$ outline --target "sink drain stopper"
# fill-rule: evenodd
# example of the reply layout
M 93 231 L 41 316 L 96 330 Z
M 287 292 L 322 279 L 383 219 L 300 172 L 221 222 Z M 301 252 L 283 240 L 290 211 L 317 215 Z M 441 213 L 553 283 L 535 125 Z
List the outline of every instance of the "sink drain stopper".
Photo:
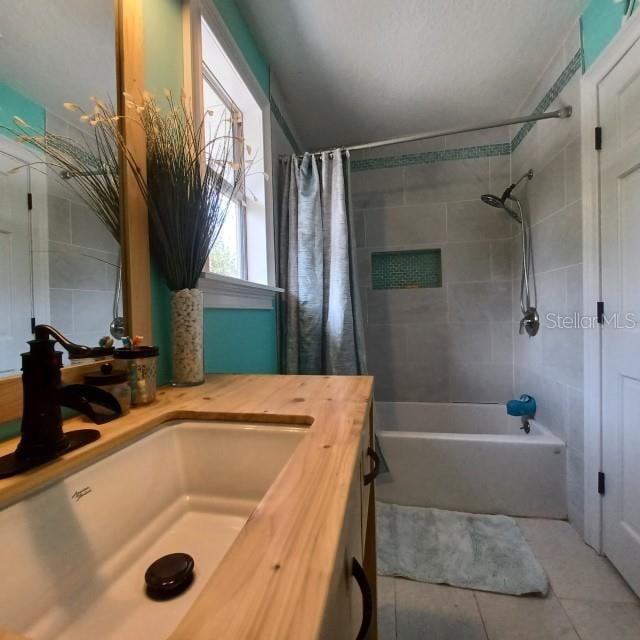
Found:
M 194 561 L 192 557 L 185 553 L 173 553 L 162 557 L 153 562 L 145 572 L 145 581 L 148 595 L 154 599 L 168 599 L 178 595 L 188 588 L 193 579 Z

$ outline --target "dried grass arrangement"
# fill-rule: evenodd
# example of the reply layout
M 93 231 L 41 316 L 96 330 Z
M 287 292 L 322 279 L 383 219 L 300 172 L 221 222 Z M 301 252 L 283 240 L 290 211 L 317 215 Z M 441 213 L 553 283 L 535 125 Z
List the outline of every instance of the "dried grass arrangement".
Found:
M 102 126 L 110 129 L 112 138 L 120 148 L 135 177 L 148 207 L 151 249 L 154 258 L 172 291 L 195 288 L 224 222 L 230 201 L 244 182 L 245 164 L 234 162 L 235 150 L 244 147 L 243 141 L 233 136 L 231 123 L 222 121 L 212 138 L 205 141 L 204 133 L 207 113 L 200 123 L 194 122 L 189 101 L 183 94 L 177 103 L 169 90 L 165 92 L 165 103 L 162 108 L 151 94 L 145 93 L 138 102 L 126 94 L 127 118 L 133 117 L 143 129 L 146 140 L 147 157 L 146 178 L 127 147 L 112 113 L 104 103 L 98 106 L 98 118 Z
M 151 251 L 172 293 L 171 309 L 172 331 L 172 380 L 174 385 L 189 386 L 204 382 L 203 330 L 203 294 L 196 286 L 222 227 L 231 201 L 244 182 L 246 166 L 244 162 L 236 163 L 235 157 L 244 157 L 244 141 L 233 136 L 233 123 L 222 118 L 213 136 L 205 139 L 206 113 L 199 123 L 194 122 L 191 106 L 184 93 L 176 104 L 170 91 L 165 91 L 165 103 L 161 109 L 153 96 L 146 92 L 138 102 L 125 93 L 127 117 L 134 117 L 142 128 L 146 139 L 147 158 L 146 175 L 137 164 L 122 136 L 119 124 L 108 110 L 97 114 L 101 124 L 111 130 L 111 134 L 135 177 L 148 207 Z

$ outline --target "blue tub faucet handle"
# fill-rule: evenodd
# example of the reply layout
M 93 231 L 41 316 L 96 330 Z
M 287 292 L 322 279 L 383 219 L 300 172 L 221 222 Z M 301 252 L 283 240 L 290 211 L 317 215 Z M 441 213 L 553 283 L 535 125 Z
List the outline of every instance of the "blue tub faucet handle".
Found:
M 506 406 L 508 414 L 512 416 L 528 416 L 532 418 L 534 417 L 537 410 L 535 398 L 527 394 L 522 394 L 518 400 L 512 400 L 508 401 Z

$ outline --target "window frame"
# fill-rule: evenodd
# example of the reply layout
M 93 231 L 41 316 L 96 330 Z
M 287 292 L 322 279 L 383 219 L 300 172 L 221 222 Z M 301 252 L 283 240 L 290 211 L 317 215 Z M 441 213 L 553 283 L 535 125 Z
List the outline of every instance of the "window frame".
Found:
M 263 170 L 267 176 L 273 176 L 271 142 L 271 110 L 269 97 L 258 82 L 244 56 L 214 3 L 200 0 L 184 0 L 182 8 L 183 25 L 184 69 L 184 91 L 192 97 L 193 117 L 197 122 L 202 116 L 202 86 L 200 82 L 202 55 L 201 25 L 203 18 L 211 31 L 261 111 Z M 270 179 L 264 179 L 264 221 L 266 240 L 264 249 L 266 268 L 261 279 L 251 278 L 246 280 L 204 272 L 198 285 L 205 293 L 205 307 L 210 308 L 252 308 L 259 309 L 272 308 L 274 294 L 283 291 L 275 286 L 275 251 L 272 183 Z
M 239 164 L 242 172 L 245 164 L 243 145 L 241 141 L 243 137 L 243 113 L 230 96 L 203 59 L 201 63 L 201 84 L 208 83 L 214 92 L 224 105 L 232 114 L 231 127 L 231 134 L 235 139 L 233 157 L 233 162 Z M 210 259 L 205 266 L 205 272 L 228 277 L 237 277 L 243 280 L 248 280 L 247 232 L 246 211 L 246 196 L 244 178 L 231 199 L 236 204 L 239 215 L 236 226 L 237 243 L 239 251 L 238 259 L 240 270 L 240 276 L 232 276 L 228 274 L 216 272 L 210 269 Z M 202 111 L 204 111 L 204 104 L 202 103 Z M 231 192 L 231 185 L 227 184 Z

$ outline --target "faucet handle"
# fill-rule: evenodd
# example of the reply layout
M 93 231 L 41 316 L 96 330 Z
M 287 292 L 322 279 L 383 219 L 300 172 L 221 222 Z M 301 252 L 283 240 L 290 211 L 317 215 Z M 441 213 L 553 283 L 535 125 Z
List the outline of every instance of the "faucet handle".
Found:
M 108 355 L 113 352 L 113 348 L 109 349 L 104 347 L 91 347 L 74 343 L 69 340 L 55 328 L 49 325 L 36 325 L 34 332 L 36 340 L 42 340 L 53 339 L 61 345 L 69 354 L 70 358 L 84 358 Z
M 117 418 L 122 415 L 122 408 L 115 396 L 103 389 L 89 385 L 81 384 L 62 385 L 56 392 L 56 400 L 61 405 L 78 411 L 84 414 L 96 424 L 103 424 Z M 93 404 L 107 409 L 107 413 L 99 412 L 95 410 Z

